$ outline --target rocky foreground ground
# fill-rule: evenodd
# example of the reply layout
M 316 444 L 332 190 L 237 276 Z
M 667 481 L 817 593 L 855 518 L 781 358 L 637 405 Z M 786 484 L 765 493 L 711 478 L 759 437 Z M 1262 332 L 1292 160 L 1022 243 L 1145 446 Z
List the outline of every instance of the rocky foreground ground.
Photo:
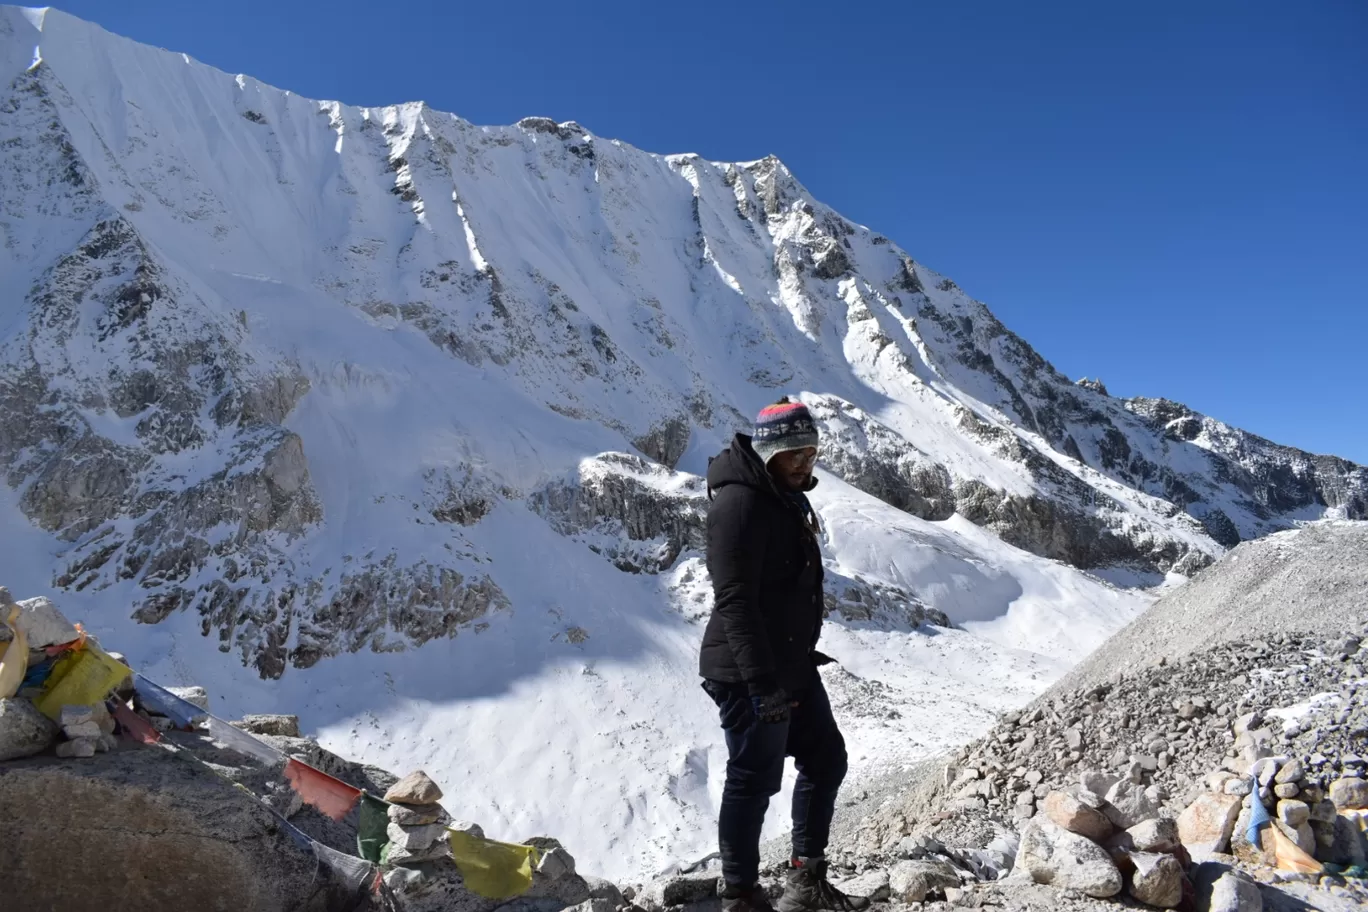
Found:
M 1368 554 L 1368 525 L 1343 523 L 1243 545 L 1117 637 L 1142 655 L 1105 646 L 1070 678 L 954 754 L 846 791 L 830 850 L 833 876 L 849 893 L 873 898 L 878 912 L 980 908 L 1009 912 L 1165 908 L 1206 912 L 1368 909 L 1368 587 L 1351 584 Z M 222 731 L 175 730 L 153 712 L 166 743 L 157 747 L 109 738 L 110 720 L 63 712 L 60 727 L 19 697 L 0 703 L 0 807 L 8 850 L 0 855 L 0 873 L 26 910 L 61 909 L 364 909 L 478 912 L 711 912 L 719 907 L 716 859 L 650 882 L 622 886 L 578 874 L 572 853 L 549 836 L 524 839 L 543 851 L 529 891 L 509 902 L 470 893 L 442 841 L 425 838 L 438 823 L 477 833 L 478 824 L 453 822 L 434 782 L 351 763 L 301 736 L 293 717 L 250 717 L 232 723 L 282 753 L 376 795 L 410 789 L 421 803 L 391 814 L 391 851 L 379 877 L 357 857 L 357 814 L 334 821 L 299 799 L 268 762 L 225 743 Z M 784 846 L 772 846 L 764 884 L 776 897 L 782 886 Z M 324 848 L 303 849 L 280 818 Z M 1259 590 L 1284 600 L 1281 612 L 1256 599 Z M 32 630 L 31 643 L 70 634 Z

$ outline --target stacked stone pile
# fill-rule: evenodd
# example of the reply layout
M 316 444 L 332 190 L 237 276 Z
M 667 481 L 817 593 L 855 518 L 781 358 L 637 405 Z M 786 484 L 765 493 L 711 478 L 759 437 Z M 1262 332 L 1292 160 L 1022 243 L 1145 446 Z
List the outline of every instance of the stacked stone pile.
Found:
M 385 793 L 384 799 L 391 803 L 387 833 L 390 843 L 387 861 L 394 864 L 411 864 L 436 859 L 450 854 L 445 828 L 452 824 L 452 819 L 439 803 L 443 793 L 438 785 L 423 771 L 415 771 L 401 779 Z M 483 835 L 477 826 L 470 825 L 475 835 Z
M 57 757 L 70 757 L 89 758 L 100 752 L 111 750 L 117 745 L 114 720 L 102 703 L 90 706 L 65 706 L 61 708 L 60 719 L 61 731 L 66 740 L 56 745 Z
M 1156 789 L 1151 799 L 1178 802 L 1213 768 L 1225 766 L 1233 772 L 1247 772 L 1254 759 L 1297 752 L 1310 774 L 1329 779 L 1340 773 L 1366 772 L 1368 760 L 1368 650 L 1359 646 L 1367 625 L 1354 635 L 1321 636 L 1290 634 L 1260 642 L 1225 644 L 1181 664 L 1157 666 L 1084 690 L 1067 693 L 1007 716 L 984 739 L 959 751 L 947 771 L 945 789 L 956 809 L 979 809 L 1007 823 L 1029 819 L 1044 796 L 1070 782 L 1079 769 L 1097 770 Z

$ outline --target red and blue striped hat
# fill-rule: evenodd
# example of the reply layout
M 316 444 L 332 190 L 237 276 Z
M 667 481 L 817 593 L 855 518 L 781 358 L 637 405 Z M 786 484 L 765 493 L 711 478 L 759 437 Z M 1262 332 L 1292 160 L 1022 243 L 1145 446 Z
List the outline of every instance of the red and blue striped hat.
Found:
M 753 449 L 766 465 L 774 455 L 782 452 L 819 447 L 819 436 L 817 427 L 808 408 L 801 402 L 796 402 L 784 397 L 777 402 L 762 409 L 756 419 L 753 437 Z

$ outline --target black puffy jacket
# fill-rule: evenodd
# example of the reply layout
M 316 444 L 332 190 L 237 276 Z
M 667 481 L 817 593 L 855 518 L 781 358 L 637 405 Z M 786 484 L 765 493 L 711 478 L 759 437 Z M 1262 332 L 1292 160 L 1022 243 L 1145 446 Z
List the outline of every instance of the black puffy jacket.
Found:
M 714 607 L 703 637 L 699 672 L 704 678 L 729 683 L 747 683 L 752 693 L 766 693 L 779 686 L 795 694 L 812 685 L 816 673 L 811 655 L 821 631 L 823 610 L 821 553 L 807 500 L 780 492 L 744 435 L 738 434 L 729 448 L 710 461 L 707 478 L 711 499 L 707 520 L 707 562 L 714 593 Z

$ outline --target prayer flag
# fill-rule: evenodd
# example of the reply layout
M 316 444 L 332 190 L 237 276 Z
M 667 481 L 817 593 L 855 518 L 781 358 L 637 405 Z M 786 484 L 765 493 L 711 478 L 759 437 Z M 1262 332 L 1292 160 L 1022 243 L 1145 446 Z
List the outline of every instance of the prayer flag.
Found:
M 113 716 L 128 737 L 145 744 L 156 744 L 160 739 L 160 734 L 145 720 L 134 712 L 123 702 L 115 701 Z
M 357 802 L 361 795 L 361 791 L 292 757 L 285 766 L 284 774 L 291 786 L 306 802 L 339 823 Z
M 170 718 L 181 728 L 192 728 L 195 721 L 208 715 L 205 710 L 177 696 L 139 673 L 135 675 L 135 689 L 142 701 L 154 710 Z
M 284 755 L 269 745 L 228 723 L 211 715 L 208 722 L 209 735 L 217 742 L 227 748 L 245 756 L 250 756 L 269 766 L 276 766 L 285 760 Z
M 485 898 L 497 900 L 509 899 L 522 894 L 531 887 L 533 866 L 538 854 L 535 847 L 502 843 L 484 839 L 456 830 L 448 830 L 448 838 L 453 858 L 468 889 Z
M 34 700 L 34 705 L 51 719 L 58 720 L 63 705 L 88 706 L 100 703 L 129 675 L 129 668 L 103 651 L 94 641 L 86 641 L 85 647 L 69 654 L 55 663 L 47 680 L 45 692 Z
M 389 842 L 387 831 L 389 821 L 388 812 L 388 803 L 367 793 L 363 792 L 360 805 L 357 838 L 358 854 L 367 861 L 379 863 L 384 846 Z

